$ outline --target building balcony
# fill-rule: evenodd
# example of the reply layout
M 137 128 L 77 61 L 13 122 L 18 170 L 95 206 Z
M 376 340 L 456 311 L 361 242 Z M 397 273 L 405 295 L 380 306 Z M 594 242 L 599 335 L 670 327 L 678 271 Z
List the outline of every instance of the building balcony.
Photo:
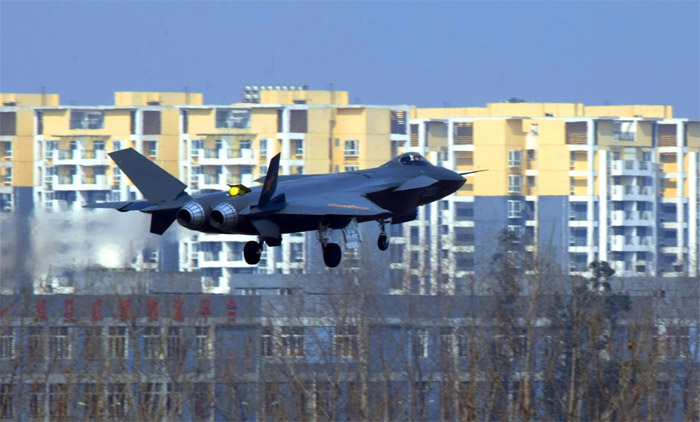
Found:
M 611 251 L 622 252 L 649 252 L 654 250 L 653 240 L 651 236 L 633 236 L 617 235 L 612 237 L 611 247 Z
M 252 149 L 248 148 L 237 149 L 229 148 L 220 148 L 216 149 L 200 149 L 196 155 L 199 157 L 199 164 L 202 165 L 257 165 L 257 160 Z
M 654 199 L 652 187 L 648 186 L 612 185 L 610 196 L 612 201 L 653 201 Z
M 611 216 L 611 226 L 648 226 L 653 224 L 651 211 L 627 211 L 619 210 L 617 211 L 612 211 Z
M 198 189 L 209 189 L 224 190 L 227 188 L 226 181 L 226 176 L 222 174 L 215 175 L 209 174 L 198 174 L 197 179 Z
M 88 176 L 83 176 L 79 177 L 74 175 L 50 175 L 45 177 L 45 182 L 52 185 L 53 191 L 70 191 L 93 190 L 111 190 L 112 186 L 109 182 L 106 175 Z
M 613 160 L 611 168 L 611 176 L 651 176 L 652 174 L 653 167 L 652 163 L 644 161 L 620 160 Z
M 113 188 L 109 183 L 106 175 L 97 175 L 95 176 L 82 176 L 81 179 L 82 186 L 81 189 L 86 190 L 109 190 Z
M 225 256 L 221 252 L 203 251 L 198 251 L 198 260 L 199 268 L 217 268 L 222 267 L 226 265 L 226 260 L 221 258 Z
M 83 150 L 79 149 L 73 150 L 63 150 L 59 149 L 48 152 L 46 158 L 51 159 L 54 165 L 71 165 L 94 166 L 104 166 L 113 164 L 105 150 Z

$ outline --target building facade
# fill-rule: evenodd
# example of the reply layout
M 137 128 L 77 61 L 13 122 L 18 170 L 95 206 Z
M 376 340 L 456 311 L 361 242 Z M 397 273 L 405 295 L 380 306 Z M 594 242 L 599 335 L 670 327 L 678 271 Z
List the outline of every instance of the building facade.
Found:
M 487 272 L 501 232 L 508 229 L 519 244 L 523 265 L 535 263 L 544 257 L 573 274 L 584 273 L 592 261 L 609 261 L 619 276 L 642 277 L 697 277 L 700 252 L 698 244 L 698 188 L 700 184 L 700 122 L 674 118 L 668 107 L 620 106 L 586 107 L 581 104 L 546 104 L 498 103 L 479 109 L 414 109 L 410 121 L 411 139 L 406 148 L 430 155 L 435 163 L 459 171 L 489 170 L 468 177 L 468 181 L 457 194 L 423 208 L 418 220 L 403 225 L 402 240 L 392 243 L 405 245 L 405 252 L 394 255 L 392 268 L 400 269 L 395 291 L 425 294 L 454 291 L 469 277 Z M 400 276 L 408 270 L 410 278 Z
M 141 196 L 109 158 L 106 152 L 132 146 L 187 183 L 192 194 L 227 188 L 227 184 L 252 184 L 266 173 L 269 158 L 281 152 L 281 174 L 305 174 L 348 171 L 378 166 L 404 151 L 420 151 L 434 163 L 459 171 L 489 170 L 469 176 L 466 184 L 455 195 L 421 208 L 416 221 L 390 227 L 392 245 L 386 255 L 379 255 L 390 269 L 391 292 L 417 294 L 458 293 L 469 279 L 487 272 L 503 230 L 509 231 L 518 245 L 511 253 L 527 266 L 549 256 L 564 270 L 579 275 L 594 260 L 611 262 L 618 275 L 654 277 L 698 276 L 700 255 L 698 213 L 700 166 L 700 122 L 674 118 L 670 106 L 586 106 L 579 104 L 523 103 L 491 103 L 487 107 L 424 109 L 402 106 L 351 105 L 345 91 L 314 91 L 301 87 L 246 87 L 242 103 L 221 106 L 205 105 L 201 93 L 116 92 L 114 106 L 60 106 L 57 94 L 3 94 L 0 130 L 0 209 L 27 216 L 34 208 L 56 212 L 75 211 L 88 202 L 130 200 Z M 133 253 L 129 265 L 140 270 L 201 271 L 203 291 L 228 294 L 230 281 L 243 274 L 304 273 L 319 271 L 315 234 L 287 235 L 281 247 L 266 249 L 258 266 L 247 266 L 242 252 L 247 236 L 182 233 Z M 356 265 L 349 250 L 343 265 Z
M 620 295 L 603 296 L 576 293 L 586 308 L 578 311 L 585 325 L 567 324 L 575 305 L 568 295 L 541 294 L 534 309 L 527 295 L 505 304 L 500 296 L 416 296 L 374 295 L 356 292 L 350 295 L 239 296 L 198 294 L 138 295 L 88 295 L 0 296 L 0 420 L 152 420 L 213 421 L 312 420 L 316 421 L 391 420 L 559 420 L 568 415 L 574 419 L 694 420 L 700 415 L 698 384 L 700 365 L 697 307 L 692 305 L 693 298 L 634 296 L 618 310 L 616 320 L 599 317 L 605 300 L 624 303 Z M 597 329 L 610 330 L 604 340 L 595 334 Z M 573 361 L 573 337 L 581 352 Z M 579 402 L 570 409 L 567 403 L 573 396 Z M 572 371 L 579 374 L 574 383 L 569 378 Z M 610 393 L 597 394 L 603 384 Z M 595 377 L 605 367 L 605 379 Z

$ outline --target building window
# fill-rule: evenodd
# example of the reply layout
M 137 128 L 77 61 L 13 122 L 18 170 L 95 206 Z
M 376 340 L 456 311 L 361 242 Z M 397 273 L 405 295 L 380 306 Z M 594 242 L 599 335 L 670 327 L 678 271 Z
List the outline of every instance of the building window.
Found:
M 83 389 L 84 393 L 83 398 L 83 403 L 85 403 L 85 414 L 90 417 L 94 418 L 98 417 L 102 415 L 103 399 L 103 395 L 102 388 L 96 384 L 83 384 Z
M 512 200 L 508 200 L 507 203 L 508 218 L 521 218 L 522 214 L 522 201 Z
M 182 414 L 183 406 L 183 398 L 180 390 L 177 384 L 173 383 L 167 383 L 166 408 L 168 415 L 178 415 Z
M 68 386 L 65 384 L 49 384 L 49 414 L 52 420 L 66 419 L 68 416 Z
M 522 192 L 522 176 L 518 175 L 510 175 L 508 176 L 509 180 L 508 191 L 510 193 L 516 193 L 518 194 Z
M 454 331 L 452 327 L 440 327 L 440 345 L 441 355 L 444 357 L 450 357 L 454 356 L 456 350 L 455 339 Z
M 519 225 L 508 225 L 508 231 L 512 234 L 511 238 L 513 242 L 519 243 L 522 239 L 524 234 L 524 227 Z
M 163 356 L 160 343 L 161 339 L 161 327 L 145 327 L 143 334 L 144 354 L 144 358 L 149 359 L 155 359 L 162 358 Z
M 182 337 L 181 327 L 168 327 L 167 348 L 167 357 L 170 359 L 174 359 L 179 360 L 183 358 L 185 353 L 184 352 Z
M 28 357 L 33 359 L 42 360 L 45 358 L 44 349 L 44 331 L 43 327 L 28 327 L 27 351 Z
M 247 109 L 216 109 L 216 128 L 223 128 L 227 129 L 240 128 L 249 128 L 250 126 L 251 110 Z
M 12 327 L 0 327 L 0 359 L 13 359 L 15 351 L 15 339 L 14 332 Z
M 4 184 L 9 185 L 13 184 L 12 183 L 12 168 L 6 167 L 3 179 Z
M 297 243 L 290 243 L 290 261 L 296 263 L 300 263 L 304 262 L 304 243 L 299 242 Z
M 509 162 L 508 160 L 509 167 L 521 167 L 522 159 L 522 151 L 518 150 L 510 150 L 508 151 L 509 155 Z
M 290 110 L 289 117 L 289 131 L 293 133 L 306 133 L 308 129 L 308 110 Z
M 336 353 L 339 358 L 358 358 L 358 326 L 338 326 L 335 331 L 335 341 Z
M 344 166 L 344 172 L 350 172 L 357 171 L 359 168 L 359 166 L 353 165 L 349 166 Z
M 259 142 L 259 154 L 262 158 L 268 155 L 268 139 L 260 139 Z
M 199 326 L 195 328 L 195 343 L 196 357 L 200 359 L 210 359 L 212 352 L 212 347 L 210 335 L 209 331 L 209 327 L 205 326 Z
M 414 331 L 412 347 L 412 353 L 413 357 L 418 358 L 428 358 L 428 348 L 429 334 L 427 328 L 415 328 Z
M 126 385 L 122 383 L 117 384 L 108 384 L 107 403 L 108 413 L 110 417 L 116 417 L 123 418 L 126 414 L 126 399 L 125 395 L 126 391 Z
M 613 131 L 613 139 L 619 141 L 636 141 L 636 121 L 618 121 L 613 123 L 614 124 Z
M 104 111 L 88 111 L 72 110 L 70 117 L 70 129 L 74 130 L 77 129 L 104 129 Z
M 103 357 L 103 327 L 85 327 L 85 355 L 88 360 L 101 360 Z
M 465 357 L 469 356 L 469 344 L 472 337 L 470 330 L 466 327 L 460 327 L 457 334 L 458 334 L 458 353 L 460 357 Z
M 344 155 L 347 157 L 354 157 L 359 155 L 359 141 L 357 140 L 345 140 L 344 145 Z
M 397 134 L 406 135 L 406 111 L 391 111 L 391 134 Z
M 45 384 L 31 384 L 30 388 L 29 401 L 29 413 L 30 417 L 35 418 L 43 418 L 45 414 Z
M 3 157 L 6 158 L 11 159 L 12 157 L 12 142 L 3 142 L 2 145 L 4 146 L 3 151 Z
M 144 396 L 144 400 L 143 404 L 147 413 L 150 415 L 154 416 L 158 414 L 160 409 L 159 408 L 162 401 L 161 395 L 162 395 L 162 383 L 147 383 L 146 386 L 146 390 Z
M 144 154 L 151 158 L 153 158 L 157 157 L 157 141 L 145 141 L 144 140 L 143 145 Z
M 203 419 L 209 416 L 211 412 L 211 404 L 213 401 L 210 397 L 210 389 L 208 384 L 204 383 L 195 383 L 193 389 L 193 413 L 196 419 Z
M 142 133 L 145 135 L 157 135 L 161 134 L 161 112 L 156 110 L 149 110 L 147 111 L 143 111 L 143 122 Z
M 300 139 L 294 139 L 293 141 L 292 139 L 293 145 L 293 155 L 298 156 L 303 156 L 304 154 L 304 140 Z
M 265 357 L 270 357 L 274 356 L 274 342 L 273 327 L 262 327 L 261 338 L 261 355 Z
M 281 356 L 288 357 L 304 357 L 304 327 L 282 327 L 281 338 Z
M 127 356 L 127 347 L 128 343 L 127 336 L 127 327 L 109 327 L 108 340 L 109 343 L 110 357 L 114 359 L 125 359 Z

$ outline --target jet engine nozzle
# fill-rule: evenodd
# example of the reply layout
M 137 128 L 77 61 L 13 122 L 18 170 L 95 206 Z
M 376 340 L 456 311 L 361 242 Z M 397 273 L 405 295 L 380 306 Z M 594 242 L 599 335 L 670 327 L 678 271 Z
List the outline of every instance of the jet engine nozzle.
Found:
M 203 227 L 207 221 L 208 214 L 210 213 L 210 207 L 203 203 L 196 201 L 190 201 L 177 212 L 176 217 L 179 224 L 189 229 L 198 229 Z
M 239 218 L 238 214 L 234 206 L 227 202 L 220 203 L 211 213 L 209 220 L 210 224 L 215 228 L 221 231 L 230 232 L 237 226 Z

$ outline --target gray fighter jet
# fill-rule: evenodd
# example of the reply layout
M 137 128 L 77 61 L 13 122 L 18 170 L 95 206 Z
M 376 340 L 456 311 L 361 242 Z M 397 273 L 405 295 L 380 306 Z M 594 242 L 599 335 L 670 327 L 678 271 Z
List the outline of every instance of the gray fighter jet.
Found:
M 282 234 L 317 230 L 325 264 L 329 267 L 336 267 L 340 262 L 342 254 L 340 246 L 329 241 L 328 232 L 335 229 L 343 230 L 346 246 L 359 243 L 358 223 L 372 220 L 379 222 L 380 232 L 377 242 L 379 250 L 386 250 L 390 244 L 385 228 L 386 223 L 398 224 L 416 219 L 417 207 L 450 195 L 460 188 L 466 180 L 462 175 L 475 172 L 459 173 L 433 165 L 418 153 L 405 153 L 376 168 L 333 174 L 278 176 L 280 155 L 273 156 L 270 163 L 262 185 L 249 188 L 242 185 L 229 185 L 230 190 L 191 196 L 184 191 L 188 186 L 133 149 L 131 148 L 109 153 L 111 157 L 145 197 L 145 201 L 134 201 L 87 204 L 88 208 L 112 208 L 121 211 L 140 211 L 151 215 L 150 233 L 163 234 L 174 221 L 189 229 L 207 233 L 231 233 L 257 236 L 259 241 L 248 241 L 243 250 L 247 264 L 258 264 L 264 243 L 271 247 L 281 245 Z

